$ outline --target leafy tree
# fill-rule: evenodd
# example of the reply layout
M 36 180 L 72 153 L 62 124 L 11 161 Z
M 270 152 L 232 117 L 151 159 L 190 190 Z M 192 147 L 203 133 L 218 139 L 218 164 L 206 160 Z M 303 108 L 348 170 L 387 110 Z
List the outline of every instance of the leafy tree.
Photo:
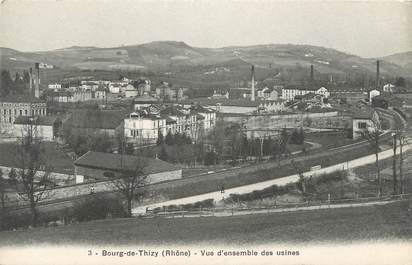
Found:
M 400 87 L 404 87 L 406 86 L 406 82 L 404 78 L 402 77 L 397 77 L 395 81 L 395 86 Z
M 287 145 L 289 141 L 289 134 L 288 134 L 286 129 L 284 127 L 281 132 L 280 138 L 279 141 L 279 148 L 280 154 L 283 154 L 287 152 Z
M 0 96 L 4 97 L 8 95 L 10 92 L 13 86 L 13 81 L 11 77 L 10 72 L 7 70 L 3 70 L 1 71 L 0 86 Z
M 176 134 L 175 132 L 174 139 L 174 144 L 179 145 L 179 146 L 183 144 L 184 143 L 184 139 L 185 135 L 183 133 L 183 135 L 178 132 Z
M 159 131 L 158 134 L 158 138 L 156 142 L 157 146 L 159 146 L 163 145 L 164 141 L 164 137 L 161 131 Z
M 24 70 L 23 73 L 23 80 L 25 84 L 28 84 L 30 81 L 30 76 L 28 71 Z
M 161 146 L 160 153 L 159 157 L 161 160 L 168 161 L 168 156 L 165 145 L 163 143 Z
M 4 222 L 6 215 L 6 209 L 5 205 L 7 197 L 6 194 L 6 189 L 8 185 L 8 184 L 4 178 L 3 177 L 3 172 L 1 168 L 0 169 L 0 201 L 1 205 L 0 220 L 0 229 L 2 229 L 4 224 Z
M 216 153 L 214 152 L 207 152 L 205 156 L 205 165 L 216 165 L 218 157 Z
M 268 138 L 264 138 L 263 143 L 263 153 L 264 155 L 268 155 L 272 154 L 272 151 L 274 147 L 273 148 L 274 143 L 273 139 L 269 136 Z
M 134 148 L 132 143 L 128 143 L 126 146 L 125 150 L 125 154 L 129 155 L 133 155 L 134 153 Z
M 174 138 L 174 137 L 171 132 L 172 131 L 169 131 L 166 136 L 165 139 L 165 143 L 168 145 L 173 145 L 175 143 Z
M 240 152 L 242 156 L 243 154 L 243 156 L 245 160 L 247 156 L 250 155 L 249 148 L 249 143 L 247 137 L 244 135 L 242 135 L 241 144 Z
M 126 215 L 121 204 L 118 199 L 114 198 L 108 198 L 103 195 L 94 195 L 85 198 L 85 199 L 78 201 L 74 202 L 73 212 L 73 216 L 78 222 L 94 220 L 105 219 L 109 213 L 110 214 L 115 217 L 123 217 Z

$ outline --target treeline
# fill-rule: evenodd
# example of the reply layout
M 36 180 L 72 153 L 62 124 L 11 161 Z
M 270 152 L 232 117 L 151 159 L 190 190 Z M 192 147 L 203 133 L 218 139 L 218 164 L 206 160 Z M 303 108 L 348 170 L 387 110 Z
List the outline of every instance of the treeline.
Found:
M 291 132 L 284 128 L 280 133 L 279 136 L 273 137 L 248 138 L 247 137 L 239 124 L 233 124 L 226 127 L 222 124 L 216 126 L 209 136 L 209 142 L 213 148 L 214 164 L 218 163 L 222 160 L 230 159 L 234 164 L 237 160 L 241 159 L 245 160 L 249 157 L 261 158 L 264 156 L 271 156 L 275 158 L 285 154 L 289 154 L 288 144 L 302 145 L 304 142 L 304 132 L 302 128 L 296 129 Z
M 203 164 L 206 165 L 216 165 L 225 161 L 230 160 L 234 165 L 241 160 L 247 160 L 253 158 L 258 159 L 269 156 L 276 158 L 290 153 L 288 144 L 303 145 L 305 136 L 302 128 L 296 129 L 290 132 L 284 128 L 278 137 L 248 138 L 237 124 L 230 125 L 229 127 L 224 127 L 223 124 L 219 124 L 205 137 L 199 137 L 198 141 L 193 141 L 190 137 L 185 134 L 174 134 L 168 133 L 165 138 L 160 134 L 157 143 L 157 148 L 151 155 L 150 150 L 145 150 L 144 153 L 153 156 L 157 155 L 160 159 L 173 163 L 181 163 L 189 165 Z
M 29 83 L 30 77 L 28 71 L 24 70 L 22 74 L 22 75 L 18 72 L 15 73 L 14 77 L 13 79 L 11 73 L 7 70 L 2 70 L 1 72 L 0 83 L 0 95 L 1 97 L 5 97 L 10 94 L 22 94 L 27 90 Z

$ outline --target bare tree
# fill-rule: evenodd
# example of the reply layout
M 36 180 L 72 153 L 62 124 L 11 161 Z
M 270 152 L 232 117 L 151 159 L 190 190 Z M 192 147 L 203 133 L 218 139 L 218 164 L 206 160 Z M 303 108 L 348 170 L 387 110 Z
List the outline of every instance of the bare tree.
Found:
M 0 171 L 0 200 L 1 204 L 0 221 L 0 229 L 3 228 L 3 224 L 5 219 L 6 213 L 6 209 L 5 205 L 7 197 L 6 194 L 6 189 L 7 185 L 6 181 L 3 177 L 3 172 L 1 168 Z
M 32 226 L 36 226 L 38 221 L 38 214 L 37 207 L 38 203 L 45 199 L 50 195 L 49 188 L 53 185 L 50 174 L 50 169 L 46 163 L 44 146 L 38 136 L 37 138 L 37 127 L 34 119 L 31 119 L 29 123 L 24 130 L 23 135 L 19 141 L 19 143 L 16 147 L 17 154 L 15 162 L 16 162 L 16 177 L 15 181 L 12 181 L 18 194 L 19 194 L 21 199 L 29 203 L 29 205 L 32 217 L 31 222 Z
M 399 160 L 399 193 L 403 194 L 404 190 L 404 186 L 403 169 L 403 146 L 407 141 L 406 136 L 405 138 L 403 126 L 401 126 L 402 121 L 397 121 L 394 136 L 394 145 L 395 145 L 395 141 L 398 141 L 399 147 L 399 156 L 398 154 Z M 396 157 L 394 153 L 394 167 L 396 164 Z M 395 180 L 396 172 L 394 172 L 394 182 Z M 396 147 L 394 146 L 394 151 Z M 395 185 L 394 188 L 395 190 Z
M 126 200 L 127 206 L 127 215 L 130 217 L 132 214 L 132 203 L 136 198 L 139 202 L 142 199 L 145 193 L 145 187 L 149 182 L 147 174 L 145 173 L 145 169 L 147 164 L 145 160 L 136 156 L 136 161 L 134 164 L 134 169 L 123 165 L 123 161 L 121 161 L 121 169 L 117 173 L 111 172 L 105 172 L 104 175 L 109 178 L 111 183 L 115 190 L 120 193 L 122 197 Z M 120 159 L 123 160 L 122 156 Z
M 392 134 L 393 138 L 393 194 L 396 195 L 397 193 L 397 185 L 398 187 L 397 180 L 397 175 L 396 164 L 397 154 L 396 156 L 397 150 L 397 134 L 395 133 Z
M 378 196 L 382 196 L 382 182 L 380 173 L 379 160 L 379 155 L 380 149 L 379 145 L 381 134 L 381 132 L 379 128 L 379 124 L 376 122 L 372 122 L 372 128 L 368 129 L 365 129 L 362 133 L 363 137 L 368 141 L 375 155 L 375 164 L 376 178 L 378 182 Z

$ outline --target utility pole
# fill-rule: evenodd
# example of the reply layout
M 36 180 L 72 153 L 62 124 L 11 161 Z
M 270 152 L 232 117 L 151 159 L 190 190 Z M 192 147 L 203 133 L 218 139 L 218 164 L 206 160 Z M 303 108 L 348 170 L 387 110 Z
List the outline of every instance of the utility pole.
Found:
M 392 133 L 393 141 L 393 192 L 395 196 L 397 193 L 397 183 L 396 166 L 396 158 L 397 140 L 397 135 L 396 133 Z
M 399 136 L 399 171 L 400 189 L 400 194 L 403 194 L 404 192 L 404 187 L 403 170 L 403 142 L 405 139 L 405 137 L 401 134 L 397 135 Z
M 263 157 L 263 146 L 264 138 L 266 137 L 260 137 L 260 152 L 261 160 Z

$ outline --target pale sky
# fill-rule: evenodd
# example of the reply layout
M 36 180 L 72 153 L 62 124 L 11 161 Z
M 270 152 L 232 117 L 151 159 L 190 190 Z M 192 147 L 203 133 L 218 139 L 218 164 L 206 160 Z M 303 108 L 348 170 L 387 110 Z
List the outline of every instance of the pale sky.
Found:
M 190 45 L 198 47 L 221 47 L 225 46 L 279 43 L 308 44 L 333 48 L 365 57 L 374 57 L 412 50 L 412 2 L 346 2 L 329 1 L 325 2 L 315 1 L 249 1 L 245 0 L 197 1 L 171 0 L 165 1 L 137 0 L 133 1 L 113 0 L 39 0 L 35 1 L 23 0 L 0 0 L 0 46 L 25 51 L 40 51 L 67 47 L 75 45 L 80 46 L 115 47 L 123 44 L 127 45 L 138 44 L 160 40 L 170 40 L 183 41 Z

